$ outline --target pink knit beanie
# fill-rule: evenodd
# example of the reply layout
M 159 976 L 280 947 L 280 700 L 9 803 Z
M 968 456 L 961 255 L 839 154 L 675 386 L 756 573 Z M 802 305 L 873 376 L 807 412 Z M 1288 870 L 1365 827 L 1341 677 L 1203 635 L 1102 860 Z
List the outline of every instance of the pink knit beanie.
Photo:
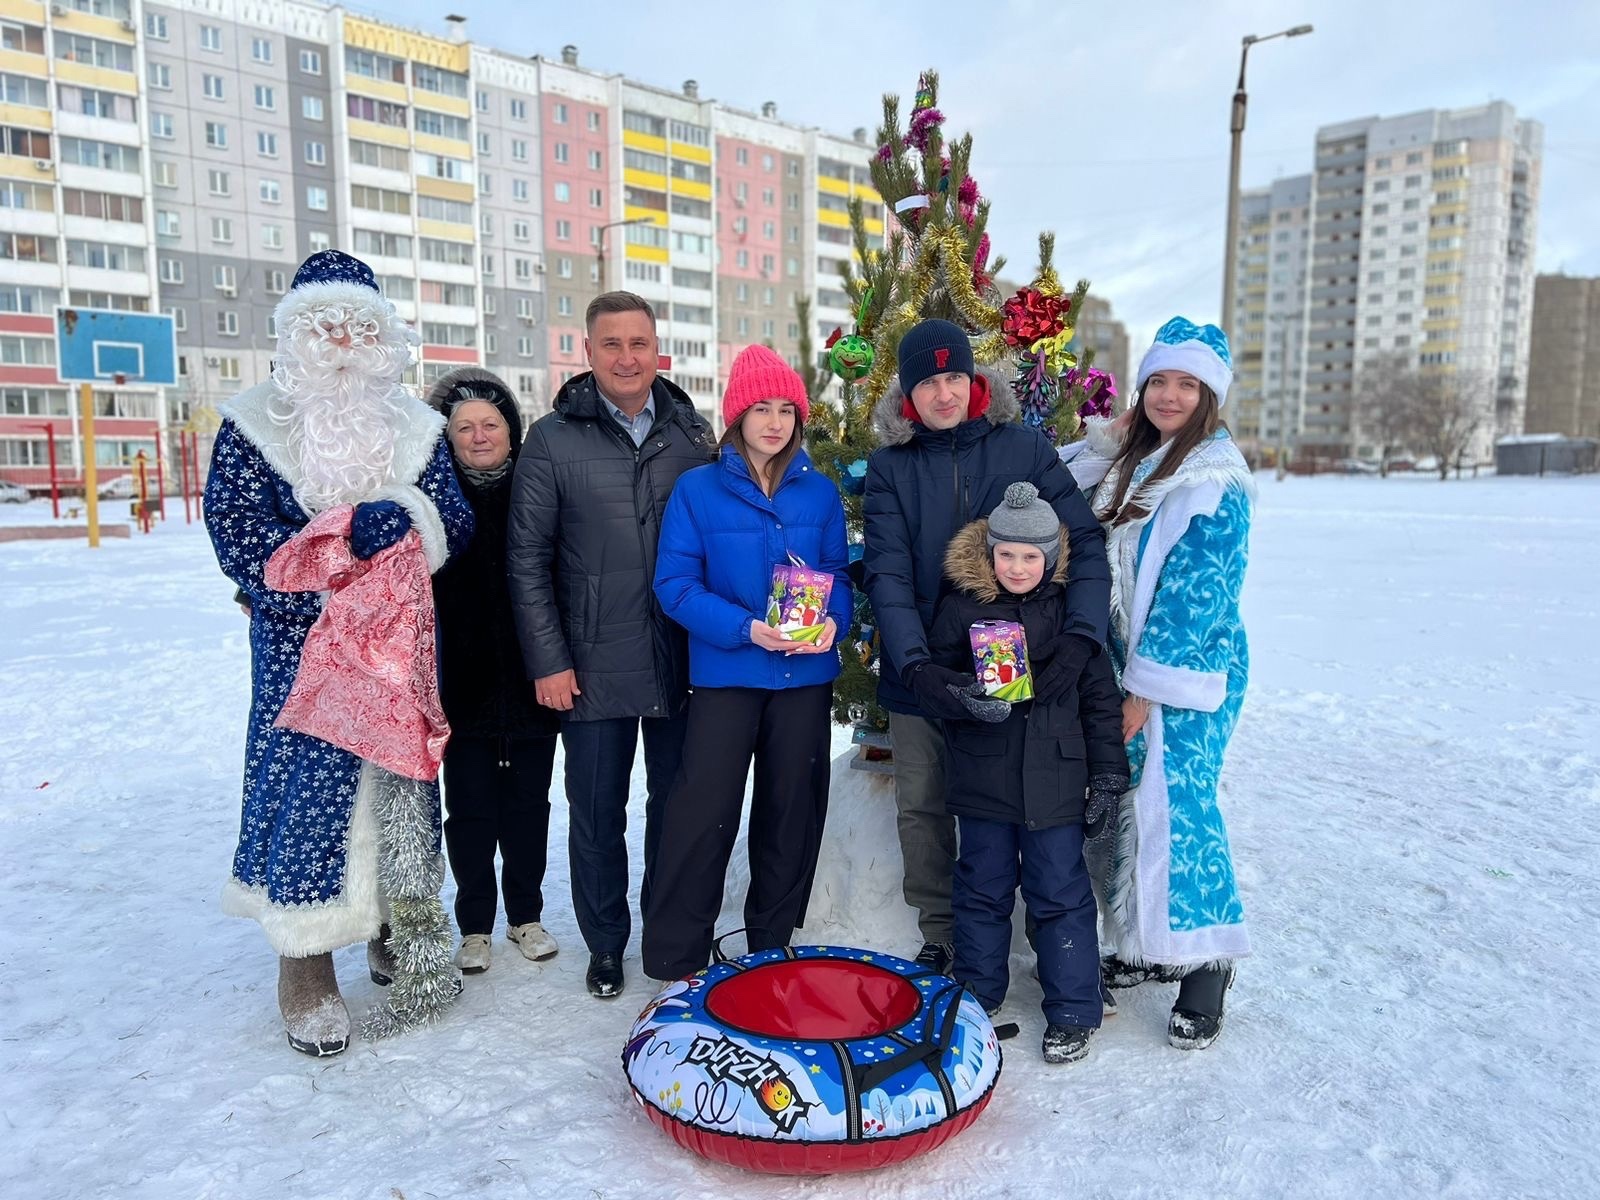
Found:
M 769 400 L 789 401 L 795 405 L 800 423 L 805 423 L 809 414 L 809 401 L 801 377 L 774 351 L 765 345 L 753 344 L 740 351 L 732 365 L 722 404 L 722 414 L 725 425 L 731 427 L 755 404 Z

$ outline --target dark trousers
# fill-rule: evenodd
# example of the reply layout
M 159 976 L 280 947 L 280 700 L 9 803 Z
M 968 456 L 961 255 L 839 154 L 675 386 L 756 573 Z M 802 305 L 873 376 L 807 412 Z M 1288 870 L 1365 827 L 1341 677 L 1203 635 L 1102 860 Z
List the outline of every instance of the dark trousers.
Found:
M 645 973 L 657 979 L 674 979 L 705 967 L 710 959 L 716 921 L 722 907 L 726 870 L 738 833 L 747 777 L 754 759 L 754 781 L 747 839 L 751 879 L 743 912 L 750 951 L 787 945 L 795 927 L 804 921 L 826 814 L 831 763 L 829 725 L 833 689 L 825 684 L 791 689 L 699 688 L 691 696 L 683 767 L 668 801 L 644 919 L 642 948 Z
M 642 731 L 647 785 L 641 912 L 649 894 L 660 829 L 660 814 L 682 761 L 686 715 L 667 718 L 620 718 L 591 721 L 564 721 L 565 778 L 569 810 L 569 852 L 574 912 L 589 952 L 623 954 L 632 929 L 628 897 L 627 810 L 635 752 Z
M 495 857 L 498 846 L 502 864 L 500 880 L 509 926 L 542 920 L 542 884 L 546 866 L 550 806 L 548 798 L 556 746 L 555 736 L 513 741 L 459 736 L 451 738 L 443 764 L 445 817 L 443 833 L 456 891 L 455 916 L 462 935 L 492 932 L 497 908 Z
M 955 931 L 954 977 L 970 985 L 987 1009 L 998 1007 L 1007 993 L 1015 892 L 1020 884 L 1027 912 L 1033 918 L 1044 1013 L 1049 1023 L 1093 1028 L 1101 1025 L 1102 1011 L 1095 903 L 1083 857 L 1083 830 L 1079 823 L 1032 831 L 1020 824 L 963 817 L 959 818 L 959 854 L 954 873 L 952 895 Z

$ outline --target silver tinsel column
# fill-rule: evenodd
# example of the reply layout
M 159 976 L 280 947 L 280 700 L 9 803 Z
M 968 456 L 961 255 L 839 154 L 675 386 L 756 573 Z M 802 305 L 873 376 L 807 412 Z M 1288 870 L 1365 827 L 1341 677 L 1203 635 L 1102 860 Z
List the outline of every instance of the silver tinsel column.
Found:
M 379 886 L 389 905 L 390 947 L 396 967 L 386 1001 L 370 1009 L 363 1022 L 363 1036 L 374 1040 L 436 1021 L 463 991 L 460 974 L 451 961 L 452 929 L 439 897 L 446 865 L 439 851 L 439 792 L 435 783 L 409 779 L 373 766 L 377 774 L 374 805 L 380 828 Z

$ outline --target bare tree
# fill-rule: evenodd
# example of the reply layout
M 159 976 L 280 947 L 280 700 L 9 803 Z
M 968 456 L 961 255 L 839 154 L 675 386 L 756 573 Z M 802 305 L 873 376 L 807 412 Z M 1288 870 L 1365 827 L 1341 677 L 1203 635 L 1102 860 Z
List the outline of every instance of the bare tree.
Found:
M 1415 402 L 1422 378 L 1411 355 L 1402 351 L 1391 351 L 1368 359 L 1363 365 L 1356 380 L 1359 399 L 1357 410 L 1360 436 L 1378 447 L 1380 475 L 1386 477 L 1393 454 L 1407 448 L 1415 433 Z
M 1436 457 L 1441 481 L 1446 479 L 1450 466 L 1464 450 L 1487 413 L 1492 411 L 1495 384 L 1492 376 L 1484 372 L 1460 371 L 1448 374 L 1418 373 L 1416 390 L 1410 406 L 1412 415 L 1410 436 L 1415 445 Z

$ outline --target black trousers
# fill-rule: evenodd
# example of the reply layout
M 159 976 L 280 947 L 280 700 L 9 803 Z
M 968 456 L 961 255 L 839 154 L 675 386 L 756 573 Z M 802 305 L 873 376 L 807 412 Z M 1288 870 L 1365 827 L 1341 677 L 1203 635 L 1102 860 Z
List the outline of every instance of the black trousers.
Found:
M 645 973 L 657 979 L 675 979 L 708 965 L 716 920 L 721 910 L 727 866 L 738 834 L 746 782 L 754 759 L 754 784 L 747 839 L 751 879 L 743 913 L 750 951 L 787 945 L 795 927 L 804 921 L 829 800 L 831 687 L 825 684 L 791 689 L 699 688 L 691 696 L 682 770 L 668 799 L 644 917 L 642 949 Z
M 627 814 L 635 754 L 642 733 L 647 791 L 645 811 L 644 870 L 640 903 L 642 912 L 649 898 L 663 807 L 681 765 L 687 717 L 682 713 L 670 718 L 622 718 L 563 722 L 566 791 L 569 804 L 569 853 L 574 914 L 589 952 L 623 954 L 631 932 L 628 890 Z
M 550 804 L 548 798 L 556 746 L 555 736 L 508 741 L 497 738 L 452 737 L 443 764 L 445 817 L 443 830 L 448 859 L 457 889 L 455 912 L 461 935 L 491 933 L 495 922 L 497 903 L 495 860 L 497 847 L 502 860 L 501 882 L 508 925 L 514 926 L 542 919 L 542 883 L 546 867 Z

